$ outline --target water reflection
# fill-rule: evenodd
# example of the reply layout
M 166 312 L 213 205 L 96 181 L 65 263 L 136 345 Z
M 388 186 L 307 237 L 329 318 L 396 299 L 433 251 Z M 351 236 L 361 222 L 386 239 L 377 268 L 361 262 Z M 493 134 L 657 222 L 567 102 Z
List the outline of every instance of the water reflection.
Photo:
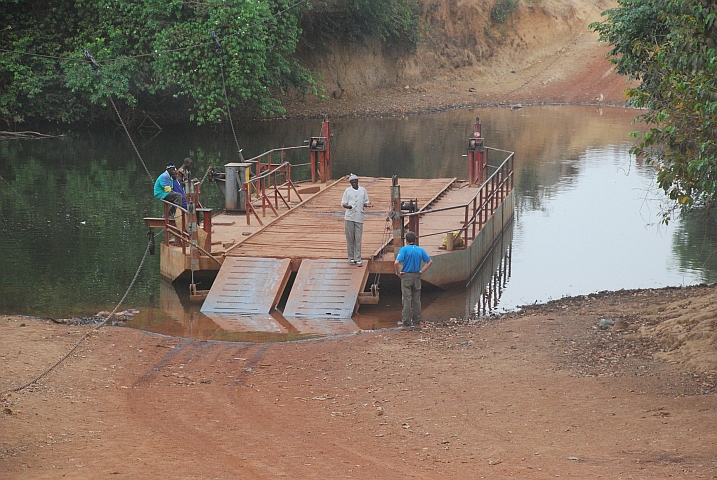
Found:
M 618 108 L 552 106 L 509 109 L 456 110 L 439 114 L 401 118 L 340 119 L 332 122 L 335 176 L 351 173 L 387 177 L 466 177 L 465 149 L 476 115 L 480 115 L 487 144 L 516 151 L 515 218 L 511 232 L 468 288 L 457 292 L 424 291 L 424 317 L 428 320 L 480 315 L 538 301 L 604 290 L 701 283 L 717 281 L 717 223 L 714 218 L 695 215 L 675 219 L 668 227 L 658 227 L 661 197 L 654 187 L 654 170 L 634 162 L 628 153 L 636 112 Z M 0 289 L 0 312 L 61 317 L 91 315 L 102 310 L 112 310 L 131 282 L 146 248 L 144 216 L 158 216 L 162 207 L 152 198 L 152 183 L 121 130 L 89 133 L 69 133 L 58 139 L 0 141 Z M 252 337 L 224 319 L 215 321 L 199 314 L 199 308 L 184 300 L 184 286 L 177 286 L 174 300 L 159 276 L 158 257 L 150 257 L 123 307 L 140 309 L 137 327 L 204 338 Z M 134 138 L 151 172 L 159 174 L 167 162 L 194 156 L 197 172 L 238 159 L 231 132 L 201 128 L 168 128 L 160 135 Z M 318 132 L 319 120 L 256 122 L 239 126 L 238 139 L 248 157 L 278 146 L 298 145 Z M 363 305 L 351 328 L 380 328 L 395 326 L 400 316 L 400 295 L 395 281 L 382 278 L 380 305 Z M 253 336 L 260 339 L 325 334 L 321 325 L 296 325 L 274 316 L 262 320 L 268 332 Z M 202 194 L 206 204 L 218 210 L 224 205 L 218 190 L 207 183 Z M 301 164 L 307 160 L 299 155 L 288 160 Z
M 273 342 L 313 338 L 317 336 L 334 335 L 353 333 L 360 329 L 359 325 L 371 316 L 364 315 L 357 317 L 358 323 L 349 319 L 329 319 L 285 318 L 278 309 L 266 315 L 228 315 L 216 314 L 206 315 L 200 312 L 201 303 L 190 302 L 188 289 L 177 288 L 182 284 L 173 284 L 163 279 L 160 283 L 160 296 L 158 308 L 152 308 L 138 314 L 126 324 L 131 327 L 168 335 L 213 340 L 223 340 L 249 342 Z

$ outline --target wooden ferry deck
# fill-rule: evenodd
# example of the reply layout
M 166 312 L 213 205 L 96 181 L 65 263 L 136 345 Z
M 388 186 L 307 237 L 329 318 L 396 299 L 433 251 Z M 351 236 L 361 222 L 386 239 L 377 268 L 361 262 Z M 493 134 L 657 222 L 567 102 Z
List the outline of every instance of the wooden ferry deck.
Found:
M 227 248 L 212 248 L 212 253 L 229 257 L 257 257 L 292 258 L 292 269 L 296 271 L 302 259 L 347 259 L 344 225 L 344 210 L 341 206 L 341 199 L 344 191 L 350 184 L 343 178 L 330 184 L 291 210 L 284 210 L 278 218 L 268 211 L 263 228 L 252 218 L 252 225 L 246 225 L 246 216 L 220 214 L 216 217 L 212 234 L 213 242 Z M 367 190 L 372 205 L 366 209 L 364 224 L 362 247 L 362 259 L 369 260 L 394 261 L 393 249 L 381 254 L 392 239 L 391 224 L 387 219 L 391 209 L 390 178 L 359 177 L 359 184 Z M 464 203 L 477 192 L 475 188 L 451 189 L 457 179 L 401 179 L 400 184 L 403 198 L 417 198 L 419 206 L 441 206 L 453 200 Z M 457 212 L 458 218 L 440 217 L 440 221 L 426 226 L 426 233 L 448 229 L 450 224 L 458 228 L 463 219 L 462 212 Z M 443 237 L 427 237 L 424 246 L 429 251 L 429 255 L 440 254 L 438 248 Z M 385 267 L 376 265 L 368 267 L 370 272 L 376 272 Z

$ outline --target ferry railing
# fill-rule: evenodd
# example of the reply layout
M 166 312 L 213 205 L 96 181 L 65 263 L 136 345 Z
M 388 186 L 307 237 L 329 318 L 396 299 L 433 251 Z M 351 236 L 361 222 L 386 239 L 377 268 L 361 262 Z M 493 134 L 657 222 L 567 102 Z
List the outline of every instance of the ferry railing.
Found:
M 170 245 L 170 234 L 180 242 L 183 254 L 186 255 L 186 250 L 192 241 L 189 232 L 184 229 L 188 224 L 190 217 L 190 213 L 187 209 L 165 200 L 161 200 L 164 204 L 164 221 L 165 237 L 164 242 L 166 246 Z M 202 224 L 202 228 L 207 234 L 205 245 L 199 247 L 207 253 L 211 253 L 212 210 L 207 208 L 197 208 L 196 211 L 203 214 Z M 175 207 L 181 214 L 181 227 L 177 225 L 175 211 L 175 216 L 171 216 L 169 212 L 171 207 Z
M 514 152 L 488 147 L 484 147 L 487 149 L 508 154 L 507 158 L 497 167 L 488 165 L 487 168 L 494 168 L 493 172 L 482 184 L 475 195 L 467 203 L 436 209 L 424 209 L 417 212 L 401 214 L 401 217 L 409 218 L 409 224 L 414 226 L 417 237 L 420 241 L 420 235 L 417 231 L 420 217 L 432 214 L 459 209 L 464 209 L 464 223 L 458 230 L 466 245 L 469 240 L 473 240 L 488 220 L 495 212 L 514 187 Z M 423 235 L 425 237 L 439 235 L 452 234 L 457 229 L 452 229 Z
M 186 256 L 186 249 L 191 241 L 191 236 L 185 229 L 188 224 L 190 217 L 190 212 L 184 208 L 166 200 L 161 200 L 164 204 L 164 213 L 165 245 L 170 245 L 170 233 L 181 243 L 182 251 Z M 193 192 L 187 195 L 193 195 L 197 214 L 202 213 L 202 228 L 207 234 L 205 245 L 198 246 L 207 253 L 211 253 L 212 210 L 209 208 L 202 208 L 200 200 L 201 182 L 194 180 L 192 186 Z M 177 226 L 176 221 L 176 211 L 174 216 L 170 216 L 169 212 L 171 207 L 174 207 L 181 212 L 181 227 Z
M 284 147 L 273 149 L 246 160 L 247 163 L 255 163 L 255 175 L 257 176 L 262 175 L 265 171 L 274 169 L 272 167 L 278 166 L 288 162 L 285 160 L 286 153 L 293 150 L 308 149 L 309 145 L 301 145 L 303 146 Z M 273 164 L 272 161 L 272 156 L 278 153 L 280 156 L 280 162 Z M 306 164 L 294 165 L 295 166 L 299 166 L 310 165 L 310 163 L 304 163 Z M 265 162 L 261 161 L 265 158 Z
M 291 179 L 291 172 L 292 164 L 285 162 L 279 165 L 274 165 L 274 168 L 264 171 L 264 173 L 255 176 L 244 183 L 243 187 L 246 200 L 246 217 L 247 225 L 251 224 L 252 213 L 261 226 L 263 224 L 257 212 L 257 208 L 251 200 L 253 194 L 256 201 L 261 200 L 262 216 L 266 216 L 266 210 L 268 206 L 271 209 L 274 215 L 278 216 L 279 201 L 280 199 L 288 210 L 290 207 L 292 189 L 301 203 L 302 199 L 295 185 Z M 286 199 L 279 189 L 286 188 Z M 273 193 L 273 205 L 270 197 Z

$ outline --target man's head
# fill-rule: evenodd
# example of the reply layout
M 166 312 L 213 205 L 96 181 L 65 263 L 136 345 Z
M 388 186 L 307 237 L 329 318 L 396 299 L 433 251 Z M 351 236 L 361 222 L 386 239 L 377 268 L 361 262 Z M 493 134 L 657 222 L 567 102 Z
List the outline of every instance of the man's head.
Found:
M 171 178 L 176 178 L 177 174 L 177 170 L 175 166 L 172 164 L 167 164 L 166 169 L 166 171 L 170 174 Z
M 188 157 L 184 159 L 183 162 L 182 168 L 191 170 L 193 166 L 193 160 L 190 158 Z
M 416 238 L 416 236 L 414 232 L 410 231 L 406 234 L 405 238 L 407 243 L 410 244 L 415 244 Z
M 357 177 L 354 173 L 350 174 L 348 179 L 351 185 L 354 189 L 358 189 L 358 181 L 359 183 L 358 175 Z

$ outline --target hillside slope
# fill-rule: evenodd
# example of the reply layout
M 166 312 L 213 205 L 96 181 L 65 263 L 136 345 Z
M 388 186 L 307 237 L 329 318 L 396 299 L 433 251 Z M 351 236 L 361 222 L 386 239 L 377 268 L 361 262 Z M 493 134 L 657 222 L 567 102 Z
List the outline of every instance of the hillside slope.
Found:
M 284 100 L 288 117 L 315 116 L 323 113 L 335 116 L 391 114 L 398 115 L 489 104 L 580 103 L 624 104 L 624 91 L 628 84 L 625 78 L 615 74 L 613 66 L 604 58 L 610 46 L 598 41 L 598 36 L 588 28 L 589 23 L 601 20 L 601 12 L 616 5 L 608 0 L 544 0 L 530 3 L 522 2 L 508 21 L 498 25 L 490 20 L 491 0 L 423 0 L 422 15 L 426 28 L 425 39 L 416 52 L 402 52 L 381 46 L 377 43 L 360 45 L 336 45 L 325 55 L 306 56 L 300 60 L 319 77 L 324 88 L 324 97 L 288 98 Z

